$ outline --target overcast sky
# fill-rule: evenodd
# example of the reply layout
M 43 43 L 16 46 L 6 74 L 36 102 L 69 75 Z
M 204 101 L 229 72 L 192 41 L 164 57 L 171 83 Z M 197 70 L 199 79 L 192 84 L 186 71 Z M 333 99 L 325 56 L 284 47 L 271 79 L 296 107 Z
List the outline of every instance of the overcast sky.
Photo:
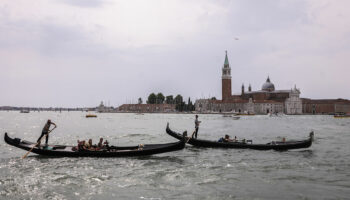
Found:
M 221 73 L 226 49 L 232 70 L 232 93 L 239 93 L 242 82 L 247 86 L 251 84 L 253 90 L 260 90 L 268 75 L 277 89 L 290 89 L 296 85 L 301 91 L 301 97 L 314 98 L 350 98 L 350 1 L 346 0 L 215 0 L 209 1 L 173 0 L 127 0 L 123 1 L 101 0 L 0 0 L 0 106 L 53 106 L 72 107 L 97 106 L 102 100 L 115 107 L 125 103 L 136 103 L 139 96 L 145 100 L 151 92 L 176 95 L 181 94 L 186 98 L 196 99 L 215 96 L 221 100 Z

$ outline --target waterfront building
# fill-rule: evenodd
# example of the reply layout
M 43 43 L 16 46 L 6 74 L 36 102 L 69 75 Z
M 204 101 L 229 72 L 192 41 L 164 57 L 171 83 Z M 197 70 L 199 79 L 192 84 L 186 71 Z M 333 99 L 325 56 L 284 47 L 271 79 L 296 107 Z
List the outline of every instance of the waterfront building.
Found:
M 338 114 L 336 113 L 343 114 L 350 114 L 350 101 L 345 99 L 321 99 L 317 100 L 313 99 L 302 98 L 303 104 L 303 108 L 302 106 L 303 113 L 318 114 Z
M 216 112 L 230 112 L 258 114 L 278 113 L 293 114 L 311 113 L 316 114 L 335 113 L 339 112 L 350 113 L 350 101 L 342 99 L 334 100 L 314 100 L 303 98 L 305 99 L 300 98 L 301 91 L 295 85 L 294 88 L 282 90 L 276 90 L 274 85 L 269 77 L 267 77 L 266 82 L 261 85 L 261 90 L 252 91 L 251 85 L 248 86 L 248 90 L 245 90 L 244 84 L 242 84 L 241 93 L 237 95 L 232 95 L 232 85 L 231 68 L 228 60 L 227 51 L 226 52 L 224 63 L 222 70 L 222 100 L 210 99 L 202 99 L 196 100 L 195 106 L 197 112 L 209 113 Z
M 105 106 L 102 100 L 100 104 L 96 109 L 96 111 L 100 113 L 115 112 L 115 109 L 113 107 Z

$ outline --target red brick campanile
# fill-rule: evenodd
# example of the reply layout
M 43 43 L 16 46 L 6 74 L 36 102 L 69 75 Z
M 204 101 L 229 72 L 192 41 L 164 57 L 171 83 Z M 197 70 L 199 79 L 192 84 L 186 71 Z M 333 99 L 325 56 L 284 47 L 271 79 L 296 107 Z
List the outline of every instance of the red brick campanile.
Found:
M 226 52 L 224 65 L 222 69 L 222 100 L 225 101 L 231 98 L 231 91 L 232 93 L 231 84 L 231 69 L 229 65 L 227 54 L 227 50 Z

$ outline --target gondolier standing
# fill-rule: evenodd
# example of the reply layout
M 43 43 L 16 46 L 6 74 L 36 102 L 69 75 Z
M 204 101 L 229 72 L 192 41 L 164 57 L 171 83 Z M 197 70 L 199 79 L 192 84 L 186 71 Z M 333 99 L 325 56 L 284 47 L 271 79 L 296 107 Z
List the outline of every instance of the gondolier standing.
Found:
M 199 124 L 202 122 L 198 120 L 198 115 L 194 116 L 196 117 L 195 120 L 195 135 L 194 135 L 196 139 L 197 137 L 198 130 L 199 128 Z
M 49 145 L 48 144 L 48 136 L 49 132 L 50 132 L 55 128 L 57 127 L 55 123 L 51 122 L 50 118 L 46 123 L 43 129 L 40 137 L 38 138 L 37 142 L 37 146 L 40 148 L 41 141 L 42 137 L 46 136 L 45 146 Z M 54 128 L 50 130 L 51 123 L 53 126 L 54 124 Z

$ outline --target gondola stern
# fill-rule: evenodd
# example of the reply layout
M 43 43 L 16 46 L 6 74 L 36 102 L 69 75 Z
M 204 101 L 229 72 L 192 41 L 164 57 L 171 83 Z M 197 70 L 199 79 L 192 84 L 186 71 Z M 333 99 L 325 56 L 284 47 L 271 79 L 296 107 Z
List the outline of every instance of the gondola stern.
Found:
M 5 131 L 4 138 L 5 142 L 10 145 L 17 146 L 19 144 L 21 140 L 18 138 L 14 138 L 14 139 L 7 135 L 9 134 L 6 132 Z
M 9 137 L 7 132 L 5 132 L 4 137 L 4 141 L 9 144 L 9 142 L 13 140 L 13 139 Z
M 166 132 L 169 133 L 169 131 L 171 131 L 169 126 L 169 122 L 167 122 L 166 128 Z
M 182 139 L 186 138 L 188 137 L 184 137 L 183 134 L 179 133 L 176 132 L 171 130 L 167 124 L 166 132 L 167 134 L 179 140 L 184 140 Z M 187 136 L 187 131 L 186 131 L 182 133 L 186 133 Z
M 314 139 L 314 131 L 311 131 L 309 134 L 310 139 L 313 143 Z

